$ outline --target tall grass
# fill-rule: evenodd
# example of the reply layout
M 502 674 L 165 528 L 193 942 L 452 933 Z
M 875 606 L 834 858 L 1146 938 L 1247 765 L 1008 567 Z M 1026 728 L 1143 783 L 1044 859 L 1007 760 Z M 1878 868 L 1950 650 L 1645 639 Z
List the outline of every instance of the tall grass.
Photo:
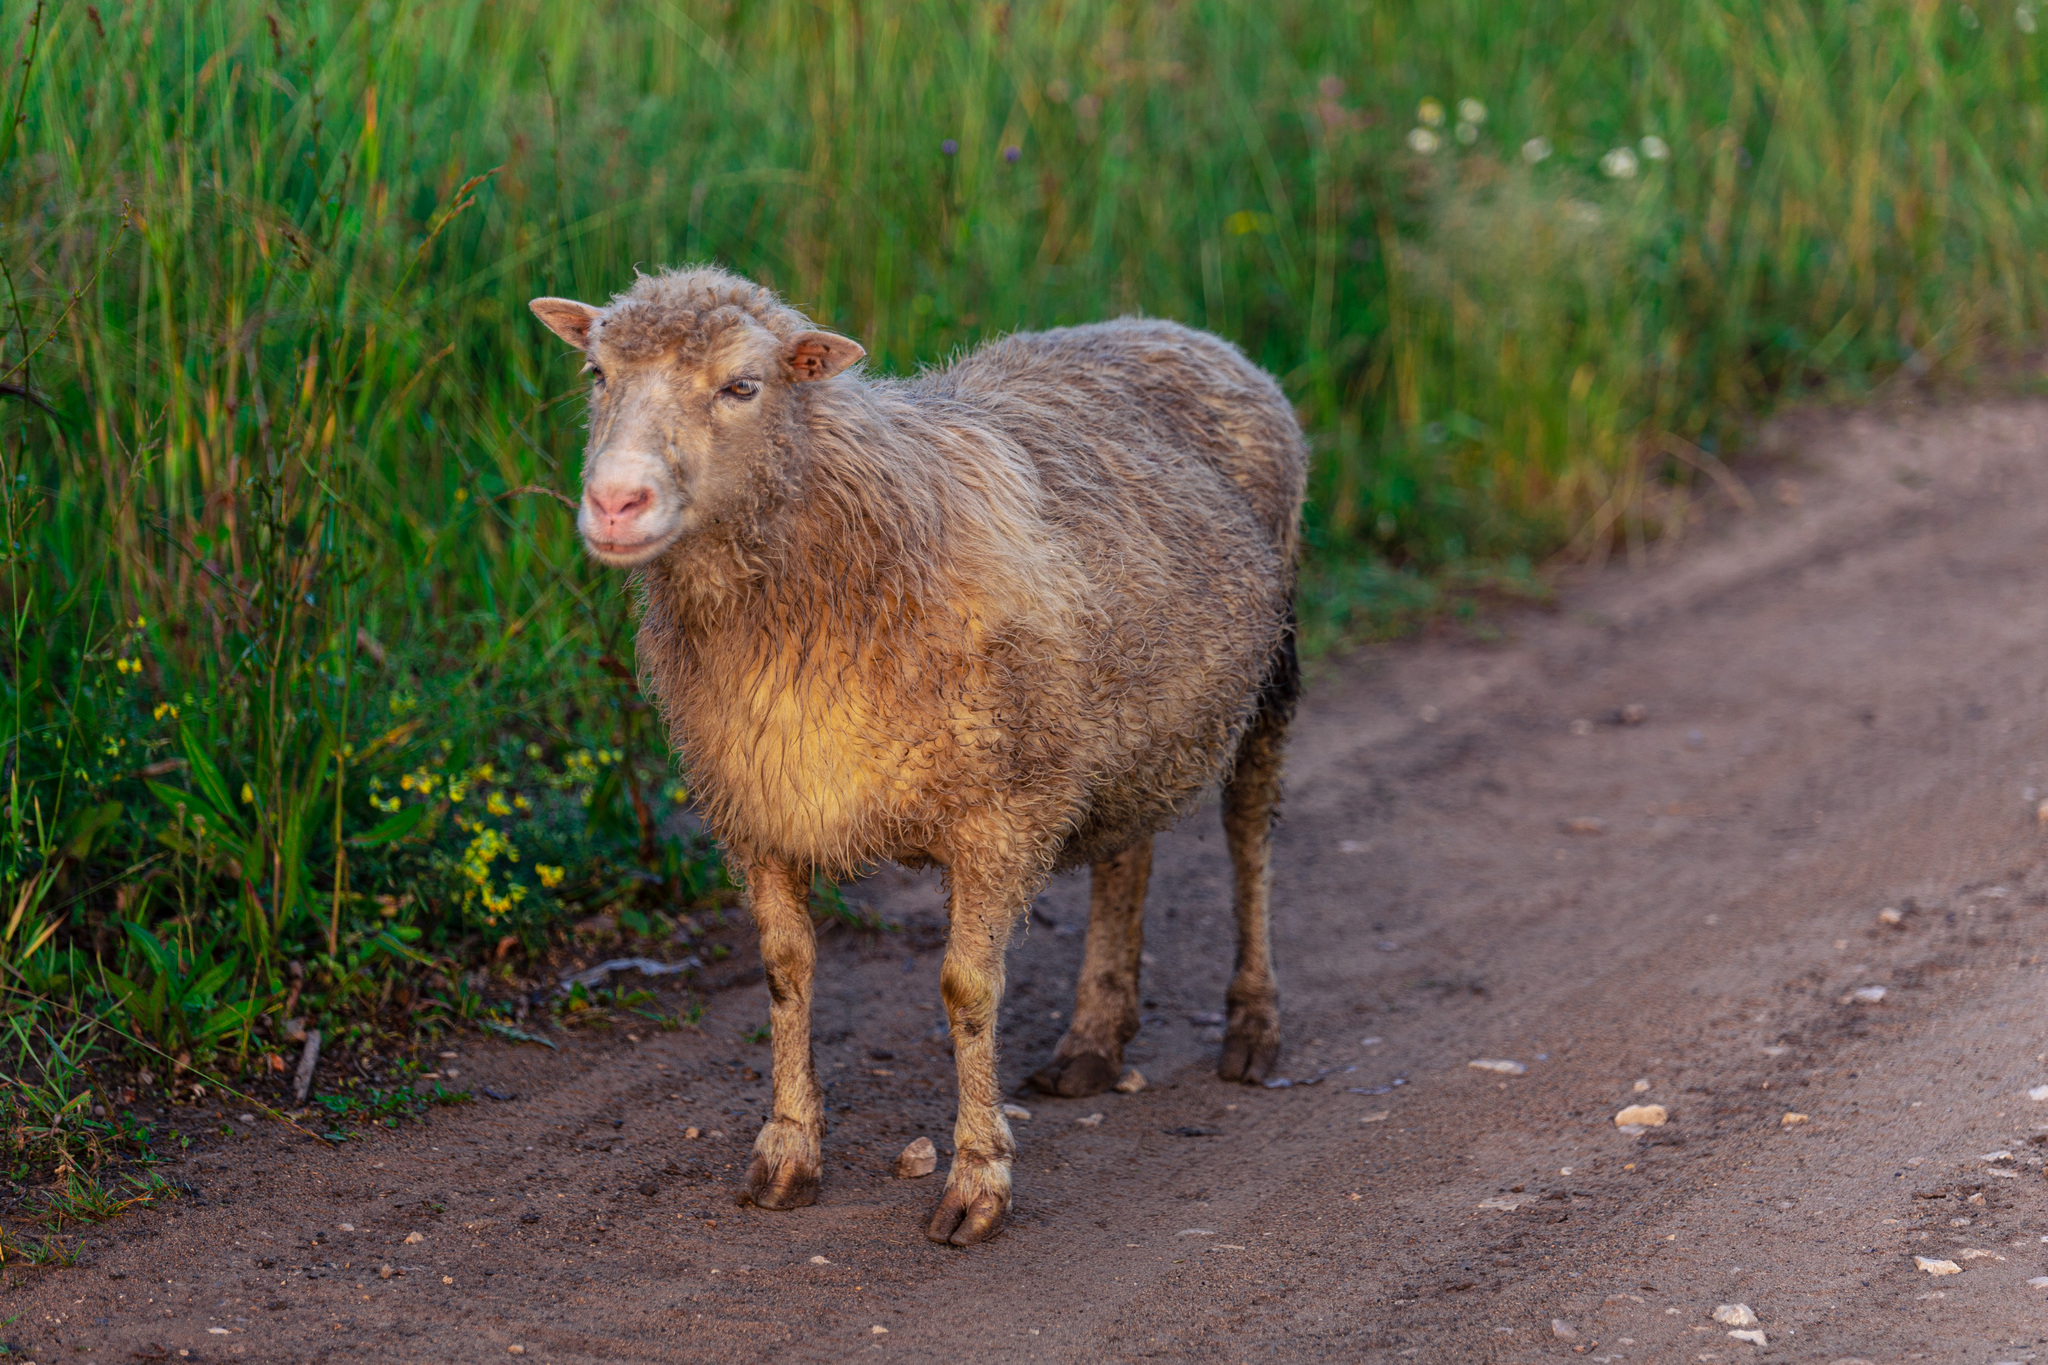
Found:
M 1694 488 L 1749 417 L 1789 393 L 1957 366 L 2039 329 L 2048 232 L 2040 48 L 2031 9 L 1781 0 L 1278 5 L 1060 0 L 1020 7 L 923 0 L 301 3 L 9 3 L 0 16 L 9 122 L 0 135 L 0 392 L 5 639 L 0 912 L 21 908 L 0 947 L 8 998 L 87 1005 L 174 1055 L 257 1057 L 281 1013 L 413 1011 L 422 963 L 518 962 L 565 917 L 602 909 L 655 933 L 718 890 L 714 865 L 673 818 L 687 795 L 631 682 L 630 604 L 620 582 L 585 566 L 555 491 L 573 493 L 582 403 L 576 364 L 523 307 L 539 293 L 601 300 L 644 267 L 714 259 L 768 282 L 896 372 L 937 361 L 992 333 L 1142 310 L 1224 332 L 1284 379 L 1317 445 L 1305 616 L 1319 646 L 1419 604 L 1459 574 L 1521 577 L 1548 555 L 1634 552 L 1684 531 Z

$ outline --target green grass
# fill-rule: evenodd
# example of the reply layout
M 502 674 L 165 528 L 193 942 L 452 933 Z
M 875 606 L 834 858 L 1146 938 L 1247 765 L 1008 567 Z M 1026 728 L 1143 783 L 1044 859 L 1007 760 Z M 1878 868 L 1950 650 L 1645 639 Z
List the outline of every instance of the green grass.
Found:
M 0 15 L 0 543 L 0 992 L 39 1023 L 86 1016 L 169 1085 L 195 1066 L 279 1073 L 284 1017 L 310 1017 L 346 1046 L 481 1018 L 565 922 L 599 914 L 656 942 L 729 894 L 705 845 L 676 831 L 688 792 L 632 682 L 632 606 L 623 582 L 584 563 L 557 492 L 574 495 L 582 403 L 576 361 L 526 314 L 539 293 L 603 300 L 642 267 L 714 259 L 761 279 L 901 373 L 1001 332 L 1143 310 L 1224 332 L 1284 380 L 1316 442 L 1303 628 L 1321 651 L 1497 595 L 1539 595 L 1550 559 L 1635 555 L 1685 532 L 1724 455 L 1773 403 L 1968 367 L 2040 329 L 2048 236 L 2041 43 L 2030 9 L 1777 0 L 1403 4 L 786 2 L 457 0 L 360 4 L 7 2 Z

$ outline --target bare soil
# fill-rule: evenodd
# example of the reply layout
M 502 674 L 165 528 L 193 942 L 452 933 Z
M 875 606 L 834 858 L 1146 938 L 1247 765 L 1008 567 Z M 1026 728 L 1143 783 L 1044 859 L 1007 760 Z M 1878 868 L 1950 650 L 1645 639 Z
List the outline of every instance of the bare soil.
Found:
M 1811 420 L 1782 432 L 1785 461 L 1753 479 L 1762 505 L 1654 563 L 1613 565 L 1564 591 L 1558 610 L 1510 618 L 1500 642 L 1442 639 L 1375 650 L 1323 669 L 1296 729 L 1275 865 L 1288 1087 L 1227 1087 L 1212 1076 L 1230 950 L 1225 853 L 1212 809 L 1161 840 L 1148 913 L 1147 1023 L 1129 1058 L 1151 1081 L 1140 1094 L 1025 1102 L 1015 1221 L 996 1242 L 961 1252 L 927 1243 L 920 1224 L 943 1179 L 895 1180 L 889 1164 L 919 1134 L 950 1148 L 951 1071 L 938 1023 L 935 885 L 891 872 L 856 891 L 911 927 L 900 935 L 826 940 L 817 1017 L 832 1108 L 825 1193 L 816 1208 L 769 1214 L 734 1202 L 766 1099 L 766 1048 L 741 1039 L 767 1017 L 758 983 L 718 996 L 703 1030 L 576 1042 L 559 1055 L 466 1038 L 461 1079 L 515 1095 L 332 1150 L 266 1125 L 181 1163 L 198 1196 L 111 1224 L 79 1269 L 8 1273 L 0 1333 L 27 1360 L 306 1360 L 761 1361 L 913 1360 L 1432 1361 L 2048 1361 L 2048 1219 L 2041 1161 L 2048 1078 L 2048 862 L 2048 404 L 2015 402 Z M 1055 884 L 1013 950 L 1003 1066 L 1018 1081 L 1050 1055 L 1079 958 L 1085 882 Z M 1732 1339 L 1715 1306 L 1749 1304 L 1769 1345 Z M 1667 1108 L 1664 1126 L 1624 1133 L 1612 1117 L 1637 1101 Z M 1481 1057 L 1523 1063 L 1524 1075 L 1473 1069 Z M 1916 1254 L 1962 1267 L 1940 1278 L 1915 1267 Z

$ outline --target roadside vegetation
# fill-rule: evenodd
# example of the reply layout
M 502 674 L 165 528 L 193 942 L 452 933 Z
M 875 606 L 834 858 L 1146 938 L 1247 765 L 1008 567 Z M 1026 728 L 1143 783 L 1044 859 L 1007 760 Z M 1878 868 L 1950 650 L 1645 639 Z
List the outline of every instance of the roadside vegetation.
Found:
M 618 4 L 8 0 L 0 26 L 0 1014 L 22 1059 L 0 1082 L 7 1176 L 20 1200 L 149 1150 L 141 1114 L 226 1081 L 280 1099 L 308 1027 L 335 1052 L 374 1057 L 468 1023 L 538 1038 L 548 1019 L 632 1010 L 693 1024 L 702 1004 L 554 994 L 550 961 L 627 952 L 719 959 L 733 893 L 687 816 L 688 790 L 634 686 L 630 590 L 582 561 L 572 529 L 583 388 L 576 361 L 527 315 L 535 294 L 602 300 L 644 267 L 712 259 L 761 279 L 901 373 L 1001 332 L 1143 310 L 1223 332 L 1284 379 L 1317 447 L 1302 614 L 1313 651 L 1401 629 L 1493 594 L 1540 595 L 1545 563 L 1644 555 L 1683 536 L 1757 416 L 1788 397 L 1962 373 L 2038 333 L 2048 272 L 2043 42 L 2031 6 L 1699 0 L 1537 5 L 1141 3 Z M 819 915 L 875 929 L 826 886 Z

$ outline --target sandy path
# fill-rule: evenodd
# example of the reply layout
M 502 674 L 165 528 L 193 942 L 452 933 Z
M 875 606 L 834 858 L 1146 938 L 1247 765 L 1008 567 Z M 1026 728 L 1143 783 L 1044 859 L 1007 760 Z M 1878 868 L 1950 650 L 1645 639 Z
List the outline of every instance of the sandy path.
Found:
M 1319 1084 L 1258 1090 L 1220 1085 L 1200 1014 L 1220 1008 L 1228 957 L 1223 850 L 1212 810 L 1162 841 L 1148 914 L 1147 1026 L 1130 1057 L 1155 1083 L 1140 1095 L 1026 1103 L 1016 1222 L 998 1242 L 962 1253 L 926 1244 L 918 1226 L 939 1182 L 889 1179 L 886 1164 L 917 1133 L 949 1144 L 950 1062 L 935 1039 L 937 958 L 928 935 L 827 945 L 817 1021 L 834 1110 L 824 1202 L 791 1215 L 736 1208 L 732 1198 L 765 1097 L 766 1049 L 736 1039 L 766 1015 L 759 986 L 720 998 L 709 1029 L 545 1055 L 466 1043 L 464 1076 L 522 1096 L 337 1151 L 252 1135 L 186 1161 L 202 1199 L 117 1223 L 81 1270 L 8 1274 L 0 1335 L 31 1360 L 343 1360 L 629 1360 L 1743 1361 L 2023 1361 L 2048 1352 L 2048 1229 L 2042 1170 L 2048 1020 L 2042 996 L 2048 878 L 2036 809 L 2048 779 L 2048 404 L 1811 423 L 1768 506 L 1658 566 L 1602 574 L 1491 646 L 1437 643 L 1380 650 L 1325 671 L 1299 722 L 1277 861 L 1286 1076 Z M 1047 1054 L 1069 1001 L 1086 887 L 1064 880 L 1013 954 L 1005 1074 L 1021 1078 Z M 891 874 L 862 891 L 916 926 L 937 915 L 931 884 Z M 1732 1339 L 1710 1313 L 1734 1300 L 1754 1308 L 1768 1347 Z M 1633 1100 L 1668 1106 L 1666 1126 L 1629 1136 L 1610 1120 Z M 1467 1067 L 1480 1056 L 1526 1063 L 1512 1078 Z M 1965 1267 L 1939 1279 L 1914 1268 L 1915 1253 Z

